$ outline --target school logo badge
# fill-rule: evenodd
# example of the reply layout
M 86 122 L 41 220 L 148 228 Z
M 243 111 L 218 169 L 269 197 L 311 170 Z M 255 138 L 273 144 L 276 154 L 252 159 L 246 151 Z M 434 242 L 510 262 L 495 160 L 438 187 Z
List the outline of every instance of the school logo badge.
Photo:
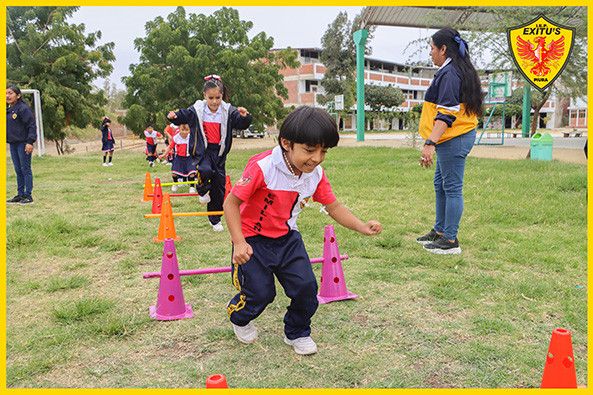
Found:
M 13 113 L 12 116 L 13 119 L 16 119 L 17 118 L 17 114 L 15 113 Z
M 520 26 L 507 28 L 507 37 L 510 51 L 514 62 L 527 81 L 539 91 L 543 91 L 553 83 L 560 75 L 564 69 L 570 57 L 573 46 L 575 32 L 575 28 L 560 25 L 552 21 L 541 13 L 537 18 Z
M 248 184 L 251 180 L 251 176 L 249 176 L 246 178 L 242 176 L 237 182 L 236 185 L 240 186 L 244 186 Z

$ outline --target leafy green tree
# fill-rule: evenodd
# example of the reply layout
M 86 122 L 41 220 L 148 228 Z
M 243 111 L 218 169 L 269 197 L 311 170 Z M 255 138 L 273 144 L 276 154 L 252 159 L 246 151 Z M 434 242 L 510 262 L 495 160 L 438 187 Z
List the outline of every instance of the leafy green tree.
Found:
M 283 83 L 283 77 L 279 72 L 283 67 L 298 68 L 297 54 L 289 49 L 271 53 L 274 40 L 262 31 L 249 40 L 248 33 L 253 27 L 253 22 L 239 20 L 238 10 L 224 7 L 209 16 L 192 14 L 187 15 L 184 7 L 179 7 L 165 18 L 159 17 L 145 24 L 146 37 L 135 39 L 135 47 L 140 53 L 140 63 L 130 65 L 131 76 L 123 79 L 128 91 L 123 104 L 130 110 L 122 121 L 128 128 L 140 134 L 146 122 L 152 122 L 157 129 L 163 129 L 168 123 L 165 116 L 168 111 L 180 108 L 187 108 L 197 100 L 203 99 L 204 76 L 218 74 L 229 91 L 229 100 L 233 105 L 245 107 L 253 115 L 255 127 L 262 128 L 266 125 L 275 125 L 286 116 L 289 110 L 284 108 L 281 97 L 288 98 L 288 92 Z
M 107 77 L 114 67 L 109 63 L 115 61 L 113 42 L 98 46 L 97 42 L 101 37 L 101 31 L 85 34 L 85 25 L 68 24 L 67 20 L 79 7 L 7 7 L 7 39 L 6 43 L 7 83 L 15 84 L 22 88 L 38 89 L 40 91 L 45 139 L 55 142 L 59 155 L 68 150 L 64 145 L 68 126 L 83 128 L 92 123 L 99 127 L 104 106 L 107 102 L 103 91 L 95 89 L 91 82 L 98 77 Z
M 325 90 L 326 95 L 318 95 L 319 103 L 324 104 L 334 99 L 335 95 L 344 95 L 344 112 L 348 113 L 355 102 L 356 96 L 356 45 L 353 38 L 353 33 L 359 30 L 361 15 L 357 15 L 351 23 L 346 12 L 340 12 L 334 21 L 329 25 L 321 40 L 322 49 L 320 60 L 326 68 L 324 76 L 321 83 Z M 371 50 L 370 43 L 376 30 L 376 26 L 370 26 L 368 30 L 368 37 L 365 46 L 365 55 L 371 55 Z
M 373 114 L 373 116 L 377 121 L 382 118 L 392 120 L 395 116 L 395 111 L 383 111 L 386 110 L 392 110 L 401 104 L 406 100 L 402 90 L 391 85 L 387 85 L 383 86 L 379 85 L 365 85 L 365 102 L 370 108 Z

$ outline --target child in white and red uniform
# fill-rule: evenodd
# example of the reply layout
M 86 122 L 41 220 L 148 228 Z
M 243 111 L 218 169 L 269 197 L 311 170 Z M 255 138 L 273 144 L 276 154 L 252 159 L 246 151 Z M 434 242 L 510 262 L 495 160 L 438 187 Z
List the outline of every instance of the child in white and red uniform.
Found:
M 228 304 L 227 311 L 237 337 L 242 343 L 251 343 L 257 338 L 257 330 L 252 323 L 275 298 L 274 274 L 291 300 L 284 318 L 285 343 L 292 345 L 296 353 L 303 355 L 315 353 L 318 347 L 311 338 L 311 319 L 318 306 L 316 280 L 300 234 L 297 229 L 296 219 L 309 197 L 324 205 L 329 215 L 341 225 L 366 235 L 376 235 L 382 231 L 382 225 L 374 220 L 364 223 L 338 202 L 320 164 L 324 161 L 327 150 L 337 145 L 339 138 L 336 124 L 332 116 L 324 110 L 303 106 L 291 112 L 282 123 L 279 134 L 279 146 L 272 150 L 261 153 L 250 159 L 242 176 L 237 182 L 224 202 L 224 215 L 233 240 L 232 273 L 233 283 L 239 292 Z
M 203 90 L 204 100 L 198 100 L 187 109 L 179 109 L 168 113 L 167 118 L 177 125 L 186 123 L 190 126 L 189 150 L 193 160 L 194 166 L 198 171 L 199 182 L 197 188 L 200 203 L 207 203 L 207 211 L 222 211 L 222 207 L 225 196 L 226 172 L 225 165 L 227 156 L 230 150 L 232 142 L 232 129 L 247 129 L 252 122 L 252 117 L 244 107 L 235 107 L 226 102 L 227 98 L 227 91 L 219 75 L 210 75 L 205 78 L 205 82 Z M 220 215 L 209 215 L 208 218 L 213 231 L 224 231 Z
M 179 133 L 179 127 L 171 123 L 169 126 L 168 124 L 163 133 L 165 141 L 166 146 L 168 147 L 173 138 L 175 134 Z M 172 165 L 174 157 L 174 152 L 170 151 L 166 158 L 166 162 L 163 162 L 163 164 L 168 165 Z
M 186 177 L 190 181 L 194 181 L 197 171 L 196 169 L 192 168 L 192 161 L 189 153 L 188 146 L 190 129 L 186 123 L 179 126 L 179 132 L 173 135 L 171 143 L 159 157 L 162 161 L 170 152 L 174 151 L 175 153 L 171 170 L 173 181 L 178 182 L 180 177 L 185 179 Z M 189 191 L 191 193 L 196 193 L 195 187 L 191 183 Z M 172 185 L 172 192 L 177 192 L 178 188 L 178 185 Z
M 148 160 L 151 167 L 155 166 L 154 162 L 157 158 L 157 138 L 162 136 L 162 134 L 154 130 L 152 123 L 148 123 L 144 132 L 144 135 L 146 139 L 146 156 L 147 154 L 146 160 Z

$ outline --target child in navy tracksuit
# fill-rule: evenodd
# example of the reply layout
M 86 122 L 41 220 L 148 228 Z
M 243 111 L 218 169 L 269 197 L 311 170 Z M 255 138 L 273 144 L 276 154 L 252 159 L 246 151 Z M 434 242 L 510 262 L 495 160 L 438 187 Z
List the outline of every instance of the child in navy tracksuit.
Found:
M 101 129 L 102 135 L 102 142 L 103 162 L 103 166 L 113 166 L 112 160 L 114 148 L 114 143 L 115 143 L 111 129 L 110 130 L 111 121 L 106 115 L 102 121 Z M 107 164 L 106 161 L 107 155 L 109 152 L 109 161 Z
M 146 156 L 147 154 L 146 160 L 148 160 L 151 167 L 155 166 L 154 162 L 157 158 L 157 152 L 156 154 L 157 146 L 157 138 L 162 136 L 162 134 L 154 130 L 153 124 L 147 123 L 144 133 L 146 140 Z
M 312 270 L 311 263 L 296 225 L 297 216 L 309 198 L 324 205 L 329 215 L 341 225 L 366 235 L 380 234 L 383 225 L 375 221 L 364 223 L 338 202 L 321 165 L 328 149 L 337 145 L 339 138 L 335 121 L 331 115 L 322 109 L 303 106 L 290 113 L 283 122 L 279 134 L 279 146 L 250 158 L 241 178 L 235 184 L 224 203 L 225 219 L 233 240 L 232 279 L 238 292 L 228 304 L 227 312 L 238 340 L 248 344 L 256 339 L 257 331 L 252 322 L 276 296 L 274 275 L 278 280 L 291 300 L 284 318 L 284 342 L 294 347 L 295 352 L 302 355 L 316 353 L 317 347 L 311 336 L 311 319 L 318 307 L 316 279 Z
M 187 178 L 190 182 L 195 180 L 197 170 L 192 167 L 192 161 L 189 155 L 188 145 L 190 129 L 186 123 L 179 126 L 179 132 L 173 135 L 171 143 L 159 157 L 163 160 L 168 157 L 169 153 L 174 151 L 175 153 L 172 164 L 171 173 L 174 182 L 178 182 L 180 177 L 183 178 Z M 194 185 L 190 183 L 189 193 L 195 193 L 196 191 Z M 178 185 L 172 185 L 172 192 L 177 192 L 178 188 Z
M 206 77 L 203 91 L 205 100 L 198 100 L 189 108 L 169 112 L 167 116 L 175 125 L 188 124 L 190 128 L 189 143 L 189 152 L 193 162 L 193 168 L 198 170 L 198 190 L 200 203 L 208 203 L 207 211 L 221 211 L 225 195 L 226 172 L 225 168 L 226 158 L 232 143 L 232 129 L 247 129 L 252 122 L 252 117 L 244 107 L 235 107 L 226 102 L 227 97 L 225 88 L 220 77 L 216 75 L 211 75 Z M 209 215 L 209 221 L 214 231 L 222 231 L 221 215 Z

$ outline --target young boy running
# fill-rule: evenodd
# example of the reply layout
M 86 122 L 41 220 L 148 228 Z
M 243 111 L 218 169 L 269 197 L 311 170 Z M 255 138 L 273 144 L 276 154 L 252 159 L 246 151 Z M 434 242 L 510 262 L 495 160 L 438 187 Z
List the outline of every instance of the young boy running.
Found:
M 296 353 L 304 355 L 317 353 L 317 346 L 311 338 L 311 318 L 318 307 L 317 292 L 318 288 L 308 255 L 296 225 L 296 219 L 309 197 L 325 206 L 326 212 L 341 225 L 366 235 L 376 235 L 382 231 L 382 225 L 374 220 L 364 223 L 337 201 L 321 166 L 328 149 L 337 145 L 339 138 L 336 124 L 332 116 L 324 110 L 303 106 L 291 112 L 283 122 L 279 134 L 279 146 L 250 158 L 242 176 L 235 185 L 224 203 L 225 219 L 233 240 L 232 277 L 238 293 L 228 304 L 227 311 L 237 337 L 241 342 L 249 344 L 257 338 L 257 330 L 252 323 L 275 298 L 274 274 L 291 300 L 284 318 L 285 343 L 292 345 Z

